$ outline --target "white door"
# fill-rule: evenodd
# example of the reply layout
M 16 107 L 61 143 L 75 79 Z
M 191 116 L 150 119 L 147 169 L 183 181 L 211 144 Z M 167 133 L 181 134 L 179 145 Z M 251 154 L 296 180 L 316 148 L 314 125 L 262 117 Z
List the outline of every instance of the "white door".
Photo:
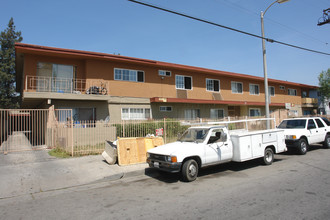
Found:
M 216 163 L 220 161 L 221 161 L 221 150 L 217 143 L 211 143 L 213 144 L 209 144 L 205 145 L 205 164 L 209 164 Z
M 264 150 L 262 146 L 262 135 L 260 134 L 256 135 L 252 135 L 251 139 L 252 153 L 252 157 L 256 158 L 257 157 L 263 156 L 264 152 Z
M 316 124 L 313 119 L 309 119 L 308 122 L 307 128 L 310 133 L 309 140 L 309 144 L 313 144 L 317 143 L 319 138 L 318 135 L 318 129 L 316 125 Z
M 222 129 L 215 129 L 211 131 L 210 130 L 211 134 L 205 146 L 205 162 L 206 164 L 217 163 L 221 161 L 224 161 L 231 160 L 233 155 L 232 154 L 232 144 L 227 140 L 228 139 L 223 137 L 223 133 L 224 134 Z
M 315 119 L 315 121 L 317 125 L 318 129 L 317 127 L 317 140 L 318 144 L 319 142 L 323 142 L 325 139 L 325 138 L 327 131 L 325 126 L 321 120 L 319 119 Z

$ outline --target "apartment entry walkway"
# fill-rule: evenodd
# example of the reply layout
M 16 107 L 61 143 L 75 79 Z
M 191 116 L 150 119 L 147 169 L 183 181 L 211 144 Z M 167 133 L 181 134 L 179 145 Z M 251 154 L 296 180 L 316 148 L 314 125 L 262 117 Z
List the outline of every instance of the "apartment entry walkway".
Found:
M 10 109 L 0 109 L 0 153 L 5 153 L 19 151 L 38 150 L 50 147 L 54 147 L 59 144 L 68 147 L 70 142 L 62 140 L 58 127 L 69 127 L 67 123 L 67 119 L 71 118 L 72 110 L 56 110 L 52 107 L 49 109 Z M 66 136 L 72 134 L 72 132 L 68 132 Z

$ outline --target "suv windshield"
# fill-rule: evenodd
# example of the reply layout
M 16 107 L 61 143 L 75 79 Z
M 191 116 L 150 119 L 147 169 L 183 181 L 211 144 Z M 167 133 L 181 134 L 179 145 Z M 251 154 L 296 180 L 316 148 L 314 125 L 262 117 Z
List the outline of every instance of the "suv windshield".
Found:
M 189 129 L 185 131 L 181 137 L 181 138 L 178 139 L 178 141 L 185 142 L 199 142 L 199 143 L 203 142 L 208 133 L 209 129 L 204 128 L 206 129 L 198 128 L 200 129 L 195 128 L 197 129 Z
M 306 119 L 295 119 L 291 120 L 286 120 L 282 121 L 280 125 L 279 124 L 278 128 L 287 129 L 304 129 L 306 125 Z

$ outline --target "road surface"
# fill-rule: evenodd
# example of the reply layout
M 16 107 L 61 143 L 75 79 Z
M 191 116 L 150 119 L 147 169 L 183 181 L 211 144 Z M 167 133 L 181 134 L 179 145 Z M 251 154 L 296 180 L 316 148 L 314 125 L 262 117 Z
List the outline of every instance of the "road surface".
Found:
M 179 175 L 161 174 L 146 171 L 147 175 L 113 181 L 102 181 L 78 187 L 53 191 L 36 193 L 24 196 L 0 200 L 0 219 L 323 219 L 330 219 L 330 149 L 324 149 L 320 146 L 301 157 L 292 153 L 276 154 L 276 159 L 271 166 L 260 165 L 258 160 L 241 163 L 230 163 L 202 170 L 197 180 L 190 183 L 181 182 Z

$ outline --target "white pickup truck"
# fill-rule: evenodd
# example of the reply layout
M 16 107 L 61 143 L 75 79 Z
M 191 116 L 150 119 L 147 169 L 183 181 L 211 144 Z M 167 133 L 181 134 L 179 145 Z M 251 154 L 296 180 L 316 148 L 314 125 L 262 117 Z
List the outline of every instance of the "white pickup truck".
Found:
M 192 127 L 185 131 L 181 138 L 176 142 L 167 144 L 151 149 L 147 151 L 147 162 L 150 167 L 173 173 L 177 172 L 181 172 L 184 181 L 193 181 L 197 178 L 198 172 L 200 168 L 212 165 L 224 163 L 232 161 L 241 162 L 258 158 L 262 158 L 263 163 L 267 165 L 272 164 L 274 157 L 274 153 L 279 153 L 287 150 L 284 139 L 284 132 L 276 129 L 249 132 L 247 131 L 228 131 L 225 126 L 202 126 L 198 127 Z
M 317 144 L 322 142 L 325 148 L 330 148 L 330 122 L 326 118 L 316 117 L 310 117 L 308 118 L 296 118 L 286 119 L 282 121 L 278 127 L 279 130 L 284 130 L 285 138 L 285 142 L 288 148 L 295 148 L 298 150 L 299 154 L 303 155 L 307 153 L 309 145 Z

